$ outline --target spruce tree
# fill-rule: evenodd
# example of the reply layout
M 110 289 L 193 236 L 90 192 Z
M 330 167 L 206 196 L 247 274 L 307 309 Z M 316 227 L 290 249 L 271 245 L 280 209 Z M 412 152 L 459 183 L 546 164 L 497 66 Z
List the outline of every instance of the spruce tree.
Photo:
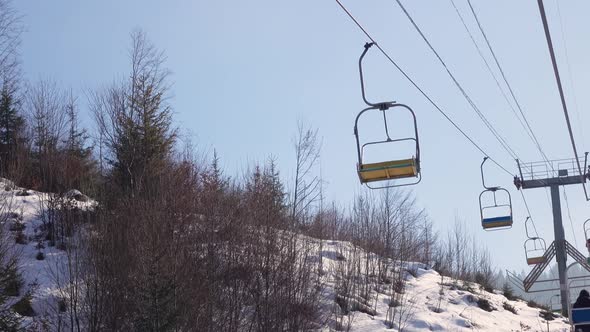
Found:
M 22 319 L 14 313 L 10 305 L 9 297 L 18 296 L 23 283 L 22 278 L 18 270 L 18 261 L 16 256 L 10 254 L 11 249 L 8 244 L 8 241 L 5 241 L 6 236 L 0 228 L 0 331 L 5 331 L 9 332 L 14 331 L 21 331 L 20 327 Z
M 143 33 L 139 32 L 132 35 L 133 46 L 131 59 L 132 63 L 132 74 L 129 81 L 125 83 L 122 93 L 122 102 L 111 116 L 114 121 L 112 140 L 106 144 L 112 153 L 112 159 L 108 161 L 113 167 L 113 174 L 117 182 L 125 189 L 129 189 L 134 192 L 147 190 L 161 172 L 170 162 L 169 158 L 176 138 L 176 131 L 172 126 L 172 110 L 166 102 L 166 96 L 168 89 L 166 81 L 168 72 L 161 68 L 164 58 L 163 54 L 157 51 L 147 40 Z
M 6 175 L 9 167 L 14 161 L 21 131 L 24 125 L 24 120 L 19 114 L 17 107 L 17 103 L 12 93 L 5 85 L 0 92 L 0 145 L 1 171 L 2 175 Z
M 95 164 L 95 162 L 92 157 L 92 147 L 87 145 L 88 135 L 86 129 L 80 127 L 78 119 L 78 111 L 75 98 L 71 97 L 66 105 L 66 114 L 68 125 L 68 136 L 64 143 L 64 150 L 66 161 L 64 167 L 65 175 L 63 180 L 68 189 L 74 188 L 83 189 L 83 185 L 91 182 Z

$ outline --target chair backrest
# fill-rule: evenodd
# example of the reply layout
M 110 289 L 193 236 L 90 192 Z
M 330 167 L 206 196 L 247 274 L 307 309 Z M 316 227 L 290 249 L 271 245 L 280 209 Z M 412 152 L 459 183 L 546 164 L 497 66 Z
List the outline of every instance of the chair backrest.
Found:
M 590 325 L 590 308 L 573 308 L 571 311 L 572 321 L 574 326 L 586 325 Z

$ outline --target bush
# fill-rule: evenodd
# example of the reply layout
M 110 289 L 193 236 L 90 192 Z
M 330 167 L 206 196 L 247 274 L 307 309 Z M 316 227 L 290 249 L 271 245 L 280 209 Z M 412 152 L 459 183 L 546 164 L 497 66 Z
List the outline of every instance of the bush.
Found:
M 32 297 L 30 293 L 27 293 L 27 294 L 12 306 L 12 308 L 14 311 L 22 316 L 32 317 L 36 315 L 36 314 L 32 307 L 31 300 Z
M 345 297 L 337 295 L 335 299 L 336 304 L 339 306 L 340 310 L 340 312 L 344 315 L 348 315 L 349 311 L 349 308 L 348 303 Z
M 483 298 L 479 298 L 477 302 L 478 307 L 483 310 L 489 312 L 496 310 L 496 309 L 491 303 L 489 300 Z
M 390 308 L 393 307 L 397 307 L 401 305 L 402 304 L 398 301 L 400 300 L 395 299 L 391 299 L 388 304 L 388 305 Z
M 539 314 L 539 316 L 547 321 L 551 321 L 555 319 L 557 316 L 553 313 L 547 310 L 541 310 Z
M 10 269 L 12 270 L 7 271 L 7 277 L 5 281 L 4 295 L 8 296 L 12 296 L 15 297 L 20 295 L 20 291 L 24 282 L 23 282 L 22 278 L 18 273 L 16 270 Z
M 440 307 L 434 306 L 430 305 L 432 306 L 428 306 L 429 310 L 435 313 L 441 313 L 445 311 Z
M 67 311 L 67 303 L 65 299 L 61 298 L 58 301 L 58 308 L 59 312 L 63 312 L 62 313 Z
M 533 300 L 531 300 L 527 302 L 527 305 L 532 308 L 536 308 L 541 309 L 546 311 L 550 311 L 548 306 L 544 305 L 538 303 Z
M 507 302 L 504 302 L 503 304 L 503 308 L 508 311 L 509 311 L 514 314 L 517 315 L 517 311 L 516 308 Z
M 16 194 L 16 196 L 30 196 L 31 194 L 25 189 L 21 190 L 19 190 Z
M 44 260 L 45 258 L 45 256 L 43 252 L 41 251 L 39 251 L 36 256 L 36 259 L 39 260 Z
M 25 224 L 19 221 L 15 221 L 10 224 L 9 230 L 15 232 L 22 232 L 25 228 L 26 227 Z
M 476 293 L 476 290 L 474 289 L 472 284 L 464 280 L 460 286 L 458 283 L 455 283 L 455 285 L 456 289 L 469 292 L 472 293 Z
M 26 237 L 22 231 L 18 231 L 16 234 L 15 239 L 15 243 L 23 245 L 26 245 L 28 242 Z
M 507 282 L 505 283 L 504 283 L 502 291 L 504 296 L 509 300 L 513 301 L 517 300 L 517 298 L 514 294 L 513 290 Z
M 493 287 L 490 282 L 490 278 L 485 274 L 481 272 L 477 272 L 475 275 L 475 282 L 481 285 L 481 286 L 484 290 L 488 292 L 493 293 L 494 291 Z
M 399 294 L 403 294 L 404 292 L 405 287 L 405 283 L 401 280 L 397 280 L 395 281 L 394 282 L 393 288 L 394 292 L 395 292 Z

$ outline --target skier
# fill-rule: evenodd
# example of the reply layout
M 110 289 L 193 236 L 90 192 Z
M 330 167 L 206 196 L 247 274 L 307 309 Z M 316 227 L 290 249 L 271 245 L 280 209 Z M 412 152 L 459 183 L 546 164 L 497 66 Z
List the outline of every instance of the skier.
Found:
M 579 296 L 573 306 L 573 308 L 590 308 L 590 294 L 587 290 L 583 289 L 582 291 L 581 289 Z M 586 325 L 582 326 L 577 326 L 575 331 L 578 332 L 590 332 L 590 325 Z

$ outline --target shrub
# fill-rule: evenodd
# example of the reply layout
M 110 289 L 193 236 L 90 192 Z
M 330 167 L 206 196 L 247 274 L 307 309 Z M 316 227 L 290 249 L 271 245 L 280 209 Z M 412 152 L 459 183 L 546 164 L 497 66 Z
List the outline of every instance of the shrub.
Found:
M 61 298 L 58 301 L 58 308 L 59 312 L 63 312 L 62 313 L 67 311 L 67 303 L 65 299 Z
M 36 315 L 35 312 L 32 307 L 31 300 L 32 297 L 30 293 L 27 293 L 17 302 L 11 307 L 14 311 L 22 316 L 32 317 Z
M 480 284 L 483 289 L 488 292 L 493 293 L 494 289 L 490 282 L 490 278 L 485 274 L 481 272 L 477 272 L 475 275 L 475 279 L 474 277 L 476 283 Z
M 435 313 L 441 313 L 444 311 L 440 306 L 436 307 L 438 306 L 428 306 L 429 310 Z
M 25 189 L 21 190 L 19 190 L 16 194 L 16 196 L 30 196 L 31 194 Z
M 555 319 L 557 316 L 553 313 L 547 310 L 541 310 L 539 314 L 539 316 L 547 321 L 551 321 Z
M 405 287 L 405 283 L 401 280 L 397 280 L 395 281 L 394 282 L 393 288 L 394 292 L 395 292 L 399 294 L 403 294 L 404 292 Z
M 517 311 L 516 308 L 507 302 L 504 302 L 503 304 L 503 308 L 508 311 L 509 311 L 514 314 L 517 315 Z
M 23 245 L 25 245 L 28 243 L 26 237 L 22 231 L 20 231 L 16 233 L 15 239 L 15 243 Z
M 336 304 L 339 306 L 340 310 L 340 311 L 343 315 L 347 315 L 349 313 L 349 309 L 348 302 L 344 296 L 341 296 L 337 295 L 335 299 Z
M 527 302 L 527 305 L 532 308 L 536 308 L 541 309 L 546 311 L 550 311 L 548 307 L 545 305 L 540 304 L 534 301 L 535 300 L 531 300 Z
M 517 300 L 517 298 L 514 294 L 513 290 L 507 282 L 505 283 L 504 283 L 502 291 L 504 296 L 509 300 L 513 301 Z
M 23 282 L 22 278 L 15 269 L 11 269 L 7 271 L 7 277 L 5 281 L 4 295 L 11 296 L 15 297 L 20 295 L 20 291 L 24 282 Z
M 9 230 L 15 232 L 20 232 L 24 230 L 26 226 L 25 225 L 25 224 L 19 221 L 15 221 L 10 224 Z
M 477 302 L 478 307 L 483 310 L 489 312 L 496 310 L 496 309 L 491 303 L 489 300 L 483 298 L 479 298 Z
M 471 293 L 475 293 L 477 291 L 472 287 L 474 286 L 470 283 L 464 280 L 460 286 L 457 282 L 455 285 L 456 289 L 463 290 L 461 291 L 466 291 Z
M 399 301 L 400 300 L 395 299 L 391 299 L 388 304 L 390 308 L 393 307 L 397 307 L 401 305 Z

